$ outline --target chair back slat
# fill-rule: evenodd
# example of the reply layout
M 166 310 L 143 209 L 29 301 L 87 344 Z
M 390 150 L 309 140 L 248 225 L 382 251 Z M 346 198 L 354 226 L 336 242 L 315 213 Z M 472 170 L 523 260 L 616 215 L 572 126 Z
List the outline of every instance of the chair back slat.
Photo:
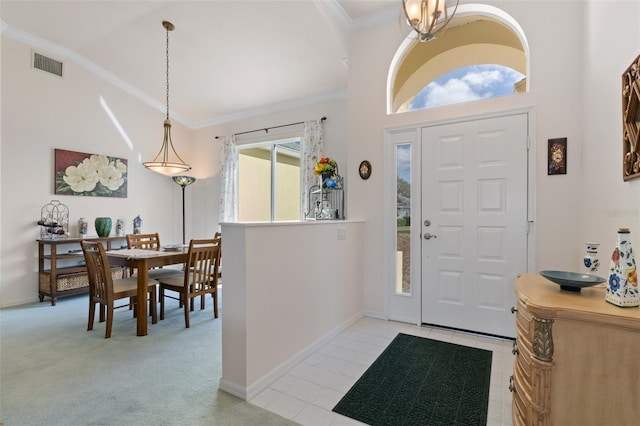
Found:
M 93 298 L 106 302 L 113 299 L 113 280 L 107 255 L 101 242 L 82 241 L 81 245 L 85 259 L 87 269 L 90 295 Z
M 217 231 L 214 236 L 214 238 L 219 239 L 221 240 L 220 243 L 220 258 L 218 264 L 218 279 L 219 281 L 222 277 L 222 266 L 221 264 L 222 258 L 222 236 L 221 232 Z
M 189 292 L 194 293 L 206 292 L 206 290 L 217 285 L 218 275 L 218 270 L 220 259 L 220 250 L 221 238 L 213 238 L 215 239 L 195 240 L 191 240 L 189 248 L 188 263 L 188 270 L 185 276 L 185 285 L 190 287 Z
M 205 309 L 206 294 L 211 295 L 213 302 L 214 318 L 218 318 L 218 304 L 217 292 L 221 246 L 221 237 L 211 239 L 191 239 L 189 246 L 187 259 L 182 279 L 173 277 L 160 278 L 160 320 L 164 319 L 164 301 L 165 297 L 179 300 L 184 309 L 185 323 L 186 328 L 190 328 L 189 312 L 194 309 L 194 299 L 200 297 L 200 308 Z M 178 293 L 178 297 L 165 294 L 167 290 Z
M 160 250 L 161 247 L 158 233 L 151 233 L 147 234 L 126 234 L 127 248 L 131 249 Z

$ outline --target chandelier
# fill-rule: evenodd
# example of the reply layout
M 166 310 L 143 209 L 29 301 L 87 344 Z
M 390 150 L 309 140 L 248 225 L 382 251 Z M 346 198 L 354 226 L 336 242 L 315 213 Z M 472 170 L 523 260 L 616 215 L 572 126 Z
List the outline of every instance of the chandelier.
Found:
M 164 139 L 160 150 L 153 161 L 143 162 L 144 167 L 158 173 L 168 176 L 190 170 L 192 167 L 184 162 L 177 153 L 173 145 L 171 135 L 171 122 L 169 118 L 169 32 L 174 30 L 174 25 L 167 21 L 163 21 L 162 25 L 166 30 L 166 118 L 164 121 Z M 174 154 L 170 159 L 169 147 Z
M 421 42 L 426 42 L 434 39 L 436 34 L 443 30 L 449 23 L 457 11 L 459 0 L 455 0 L 455 6 L 451 15 L 448 15 L 447 6 L 445 0 L 402 0 L 403 9 L 408 23 L 417 33 Z

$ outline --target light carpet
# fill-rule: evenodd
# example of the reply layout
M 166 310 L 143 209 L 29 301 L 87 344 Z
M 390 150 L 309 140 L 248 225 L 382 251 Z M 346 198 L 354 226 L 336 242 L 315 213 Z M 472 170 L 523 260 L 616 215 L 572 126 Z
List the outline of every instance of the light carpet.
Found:
M 217 389 L 221 375 L 221 314 L 219 319 L 213 319 L 212 298 L 207 298 L 207 310 L 191 312 L 191 328 L 185 329 L 183 312 L 174 301 L 168 300 L 165 320 L 152 325 L 149 317 L 149 335 L 136 337 L 136 321 L 126 308 L 116 310 L 111 339 L 104 339 L 105 323 L 95 322 L 93 331 L 87 331 L 88 300 L 86 295 L 58 299 L 57 306 L 52 307 L 48 301 L 0 310 L 0 421 L 6 426 L 77 425 L 291 425 L 295 423 Z

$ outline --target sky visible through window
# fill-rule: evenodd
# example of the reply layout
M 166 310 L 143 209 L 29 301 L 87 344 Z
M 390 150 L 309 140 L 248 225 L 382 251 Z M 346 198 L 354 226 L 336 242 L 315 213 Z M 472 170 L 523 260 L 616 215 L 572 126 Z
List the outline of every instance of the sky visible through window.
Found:
M 411 162 L 411 144 L 402 144 L 397 146 L 397 176 L 402 179 L 408 182 L 411 182 L 410 170 Z
M 489 65 L 476 65 L 460 68 L 444 74 L 427 85 L 417 94 L 407 110 L 417 110 L 458 103 L 507 95 L 514 92 L 513 85 L 525 76 L 510 68 L 499 65 L 493 64 Z

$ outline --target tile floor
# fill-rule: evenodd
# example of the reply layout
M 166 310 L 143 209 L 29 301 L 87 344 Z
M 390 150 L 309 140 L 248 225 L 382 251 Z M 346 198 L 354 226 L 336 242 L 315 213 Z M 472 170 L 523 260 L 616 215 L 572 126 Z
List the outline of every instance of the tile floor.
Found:
M 253 398 L 249 402 L 304 425 L 312 426 L 347 425 L 362 425 L 362 423 L 330 411 L 399 332 L 493 351 L 488 417 L 487 426 L 512 425 L 511 416 L 511 395 L 508 389 L 509 378 L 513 368 L 512 342 L 464 333 L 429 327 L 419 327 L 406 324 L 369 318 L 363 318 L 309 356 L 277 380 L 269 387 Z

